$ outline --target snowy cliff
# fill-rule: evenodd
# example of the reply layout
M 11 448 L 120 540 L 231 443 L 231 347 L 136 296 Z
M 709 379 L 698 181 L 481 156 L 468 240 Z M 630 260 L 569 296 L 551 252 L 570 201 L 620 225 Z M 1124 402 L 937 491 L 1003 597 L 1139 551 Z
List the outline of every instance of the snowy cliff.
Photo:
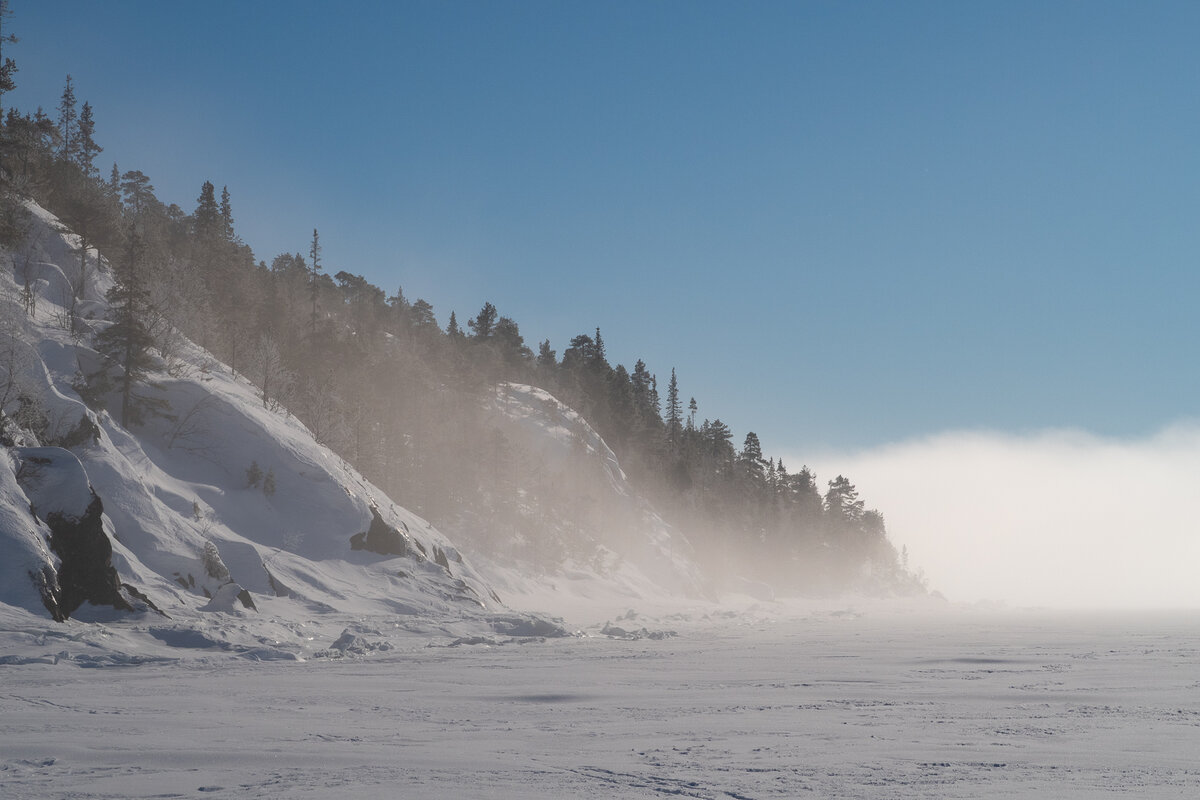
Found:
M 551 635 L 563 629 L 532 614 L 514 612 L 503 603 L 556 612 L 595 600 L 618 604 L 638 598 L 705 595 L 705 587 L 687 541 L 632 489 L 612 450 L 580 415 L 540 388 L 502 383 L 492 395 L 486 414 L 491 431 L 515 453 L 503 499 L 489 500 L 443 522 L 443 531 L 390 499 L 277 404 L 265 404 L 257 388 L 197 345 L 178 339 L 168 359 L 158 353 L 142 391 L 163 409 L 126 428 L 120 424 L 119 392 L 97 393 L 88 384 L 104 360 L 92 343 L 111 323 L 106 294 L 114 282 L 109 266 L 93 249 L 83 258 L 79 240 L 46 211 L 30 204 L 31 230 L 23 246 L 0 254 L 0 524 L 0 628 L 37 630 L 35 618 L 121 625 L 128 642 L 107 628 L 78 635 L 127 652 L 187 648 L 233 650 L 264 658 L 371 651 L 391 633 L 407 631 L 436 636 Z
M 114 620 L 125 610 L 158 626 L 220 627 L 220 636 L 237 636 L 204 612 L 222 611 L 241 619 L 243 639 L 283 641 L 291 630 L 297 654 L 304 649 L 303 619 L 315 614 L 340 619 L 397 615 L 409 627 L 427 627 L 440 620 L 511 632 L 522 627 L 456 547 L 427 521 L 397 505 L 341 459 L 317 443 L 305 427 L 285 412 L 265 409 L 253 386 L 186 341 L 169 363 L 158 362 L 151 390 L 170 410 L 130 430 L 115 422 L 116 407 L 84 402 L 80 380 L 98 361 L 90 335 L 106 327 L 104 294 L 113 282 L 106 265 L 90 252 L 85 283 L 80 280 L 79 241 L 44 210 L 31 205 L 32 231 L 23 249 L 0 256 L 0 384 L 4 398 L 4 454 L 0 466 L 0 626 L 28 616 Z M 89 597 L 78 610 L 63 602 L 63 576 L 70 571 L 49 530 L 57 522 L 89 522 L 102 536 L 101 568 L 113 570 L 116 601 L 107 613 Z M 71 288 L 86 283 L 84 299 L 70 307 Z M 158 636 L 158 640 L 190 641 L 187 636 Z

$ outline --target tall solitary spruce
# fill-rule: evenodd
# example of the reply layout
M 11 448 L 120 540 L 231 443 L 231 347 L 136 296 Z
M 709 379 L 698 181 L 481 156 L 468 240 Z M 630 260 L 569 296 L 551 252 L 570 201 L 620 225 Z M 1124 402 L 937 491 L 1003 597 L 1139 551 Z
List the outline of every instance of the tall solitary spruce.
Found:
M 311 267 L 311 282 L 310 286 L 311 302 L 311 333 L 315 340 L 317 326 L 317 304 L 319 285 L 319 274 L 321 270 L 320 259 L 321 248 L 319 242 L 318 230 L 314 228 L 310 251 Z

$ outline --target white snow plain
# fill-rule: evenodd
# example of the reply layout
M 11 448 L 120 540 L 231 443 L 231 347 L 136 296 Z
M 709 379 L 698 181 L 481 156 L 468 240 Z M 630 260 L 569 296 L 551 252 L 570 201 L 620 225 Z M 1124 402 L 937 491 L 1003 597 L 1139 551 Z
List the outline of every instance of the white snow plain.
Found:
M 88 669 L 80 659 L 0 666 L 0 796 L 7 798 L 287 797 L 428 798 L 694 797 L 699 798 L 999 798 L 1196 797 L 1200 788 L 1200 621 L 1194 613 L 1001 612 L 927 604 L 803 607 L 775 603 L 621 616 L 608 623 L 641 638 L 614 638 L 587 624 L 574 637 L 539 640 L 399 637 L 392 645 L 338 658 L 258 662 L 213 648 L 176 659 Z M 65 625 L 62 643 L 44 642 L 46 650 L 75 647 Z

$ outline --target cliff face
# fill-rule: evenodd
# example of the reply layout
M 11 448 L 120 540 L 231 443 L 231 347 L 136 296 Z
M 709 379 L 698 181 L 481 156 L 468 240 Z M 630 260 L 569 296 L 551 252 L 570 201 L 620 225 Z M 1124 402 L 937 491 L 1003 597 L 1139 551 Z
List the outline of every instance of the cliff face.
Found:
M 69 450 L 53 447 L 37 448 L 14 448 L 9 452 L 15 464 L 17 482 L 30 502 L 31 515 L 48 529 L 46 537 L 50 549 L 58 558 L 56 581 L 58 589 L 56 618 L 71 616 L 84 602 L 125 611 L 135 611 L 136 589 L 124 587 L 112 562 L 112 545 L 104 529 L 102 502 L 91 487 L 81 463 Z

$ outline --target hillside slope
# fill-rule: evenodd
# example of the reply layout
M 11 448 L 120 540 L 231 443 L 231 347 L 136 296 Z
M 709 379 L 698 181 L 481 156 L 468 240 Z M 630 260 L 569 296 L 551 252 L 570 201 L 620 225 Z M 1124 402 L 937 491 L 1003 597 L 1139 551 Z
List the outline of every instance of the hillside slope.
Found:
M 114 421 L 115 407 L 88 407 L 76 387 L 100 362 L 90 338 L 103 327 L 111 275 L 92 253 L 83 298 L 71 310 L 72 287 L 80 286 L 78 240 L 45 211 L 32 205 L 33 229 L 23 250 L 5 255 L 8 269 L 0 270 L 0 379 L 6 398 L 6 457 L 0 460 L 0 545 L 4 554 L 0 585 L 0 628 L 36 628 L 57 613 L 43 600 L 63 571 L 62 557 L 50 549 L 51 518 L 78 524 L 97 497 L 97 516 L 111 545 L 111 563 L 122 582 L 148 599 L 130 613 L 88 603 L 67 611 L 73 618 L 124 624 L 130 640 L 116 649 L 153 650 L 161 644 L 274 651 L 299 657 L 328 646 L 341 628 L 357 618 L 388 619 L 393 627 L 427 633 L 555 631 L 534 617 L 513 615 L 448 539 L 425 520 L 395 504 L 351 467 L 315 441 L 305 427 L 284 412 L 265 409 L 253 387 L 186 341 L 170 363 L 159 362 L 147 393 L 165 401 L 171 411 L 129 431 Z M 131 607 L 139 597 L 126 591 Z

